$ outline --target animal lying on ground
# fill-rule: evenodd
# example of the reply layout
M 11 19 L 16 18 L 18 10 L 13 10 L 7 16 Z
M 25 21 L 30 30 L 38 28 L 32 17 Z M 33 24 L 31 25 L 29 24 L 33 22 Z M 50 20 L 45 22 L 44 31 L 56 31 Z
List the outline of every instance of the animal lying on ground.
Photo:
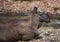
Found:
M 38 13 L 34 14 L 36 13 L 26 13 L 26 16 L 25 14 L 24 16 L 25 13 L 23 12 L 18 14 L 18 15 L 14 15 L 16 14 L 9 16 L 11 15 L 6 15 L 9 14 L 13 14 L 11 13 L 7 13 L 9 12 L 2 14 L 0 14 L 0 42 L 13 42 L 21 40 L 22 41 L 28 41 L 33 39 L 37 39 L 41 37 L 38 36 L 40 35 L 37 29 L 40 27 L 43 22 L 47 22 L 46 23 L 50 22 L 50 20 L 48 14 L 41 14 L 40 16 L 40 12 L 38 15 Z M 24 14 L 22 15 L 19 14 Z M 35 9 L 35 8 L 34 7 L 34 9 Z M 27 15 L 27 14 L 28 14 L 29 15 Z

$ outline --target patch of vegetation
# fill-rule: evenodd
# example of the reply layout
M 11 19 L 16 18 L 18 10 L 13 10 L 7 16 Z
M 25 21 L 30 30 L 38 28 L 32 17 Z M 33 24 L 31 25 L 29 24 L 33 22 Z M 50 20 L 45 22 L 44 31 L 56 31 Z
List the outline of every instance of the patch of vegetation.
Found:
M 55 18 L 55 19 L 60 20 L 60 15 Z
M 53 7 L 54 11 L 56 11 L 60 9 L 60 7 Z

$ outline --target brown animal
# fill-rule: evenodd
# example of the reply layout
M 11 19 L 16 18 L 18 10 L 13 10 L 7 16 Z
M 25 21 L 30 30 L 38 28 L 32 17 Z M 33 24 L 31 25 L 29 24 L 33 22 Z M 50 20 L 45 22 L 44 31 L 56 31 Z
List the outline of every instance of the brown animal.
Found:
M 13 42 L 21 40 L 22 41 L 28 41 L 33 39 L 37 39 L 40 38 L 39 35 L 39 33 L 37 29 L 39 28 L 38 25 L 39 27 L 42 22 L 42 21 L 39 20 L 43 20 L 43 22 L 48 22 L 50 21 L 48 15 L 44 15 L 44 17 L 42 14 L 40 17 L 40 14 L 36 13 L 37 14 L 33 13 L 28 13 L 20 12 L 18 15 L 17 13 L 13 15 L 11 14 L 13 13 L 11 13 L 5 12 L 7 13 L 0 14 L 0 42 Z M 45 20 L 45 16 L 47 17 Z M 35 8 L 34 7 L 34 9 L 35 9 Z M 9 15 L 8 16 L 8 14 L 9 14 Z M 42 18 L 41 19 L 41 17 L 42 17 Z M 48 21 L 46 21 L 46 20 L 47 20 Z
M 10 15 L 12 16 L 8 15 L 5 15 L 8 13 L 5 14 L 1 14 L 0 17 L 0 42 L 8 42 L 12 41 L 10 42 L 14 41 L 23 40 L 23 41 L 28 40 L 35 39 L 33 38 L 38 38 L 39 34 L 37 30 L 37 28 L 33 27 L 37 25 L 38 24 L 33 24 L 33 17 L 30 15 L 25 15 L 21 16 L 17 15 L 16 17 L 16 15 L 14 16 Z M 10 14 L 11 14 L 11 13 L 10 12 Z

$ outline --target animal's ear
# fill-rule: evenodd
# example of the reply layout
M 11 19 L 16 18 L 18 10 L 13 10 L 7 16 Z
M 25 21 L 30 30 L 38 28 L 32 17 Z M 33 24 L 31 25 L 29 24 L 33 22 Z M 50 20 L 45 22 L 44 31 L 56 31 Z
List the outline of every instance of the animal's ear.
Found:
M 38 9 L 36 6 L 32 8 L 31 12 L 36 14 Z

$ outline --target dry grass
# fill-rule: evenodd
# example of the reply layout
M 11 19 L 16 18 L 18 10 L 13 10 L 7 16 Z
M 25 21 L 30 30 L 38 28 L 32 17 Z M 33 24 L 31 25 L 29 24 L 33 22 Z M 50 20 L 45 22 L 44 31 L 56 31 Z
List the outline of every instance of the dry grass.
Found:
M 31 8 L 35 6 L 38 7 L 39 11 L 41 10 L 53 13 L 54 12 L 53 7 L 60 7 L 60 0 L 46 0 L 34 1 L 28 2 L 30 1 L 22 1 L 24 2 L 18 1 L 14 1 L 14 2 L 10 0 L 11 2 L 8 1 L 4 2 L 2 3 L 4 4 L 1 4 L 2 2 L 0 4 L 0 9 L 1 11 L 1 6 L 5 8 L 5 12 L 7 10 L 11 10 L 13 12 L 14 11 L 18 12 L 19 11 L 24 11 L 31 10 Z

